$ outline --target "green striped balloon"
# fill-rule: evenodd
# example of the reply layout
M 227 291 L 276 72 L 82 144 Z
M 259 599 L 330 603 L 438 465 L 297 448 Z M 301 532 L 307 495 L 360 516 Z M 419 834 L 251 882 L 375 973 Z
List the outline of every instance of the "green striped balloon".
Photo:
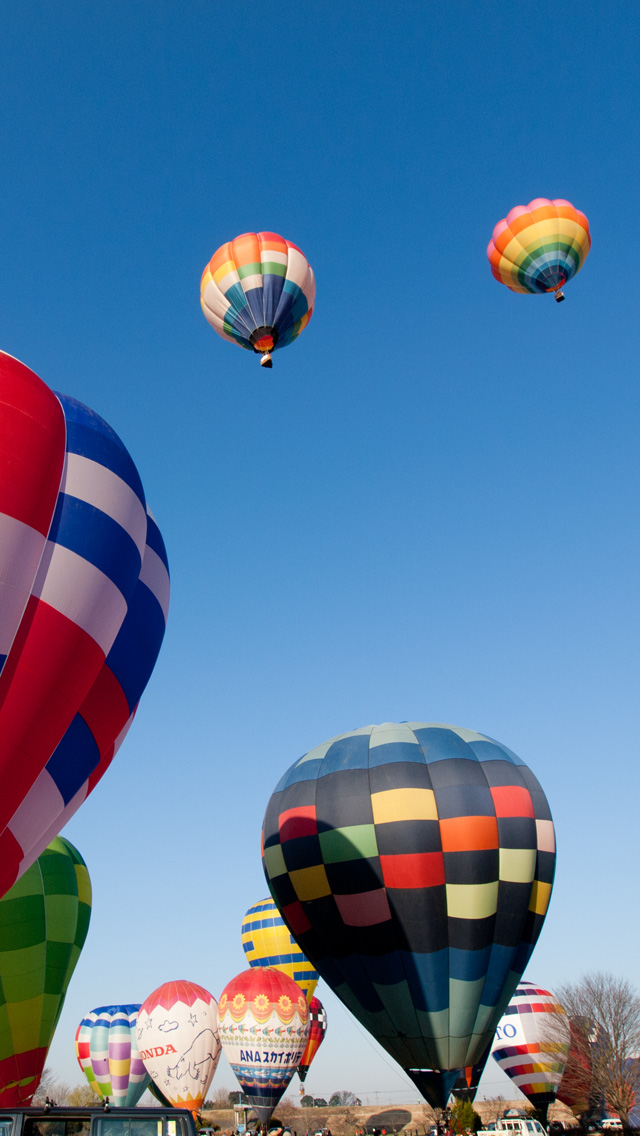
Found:
M 62 1008 L 67 988 L 87 935 L 91 909 L 91 888 L 88 871 L 80 854 L 68 840 L 57 836 L 36 861 L 0 900 L 0 1108 L 29 1104 L 39 1083 L 47 1054 Z

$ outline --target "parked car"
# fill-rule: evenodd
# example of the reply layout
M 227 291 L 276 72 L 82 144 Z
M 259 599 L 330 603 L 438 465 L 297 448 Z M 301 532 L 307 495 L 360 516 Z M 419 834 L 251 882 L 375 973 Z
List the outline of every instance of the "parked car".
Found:
M 623 1126 L 620 1118 L 613 1118 L 607 1117 L 602 1120 L 601 1127 L 604 1130 L 614 1129 L 621 1130 Z

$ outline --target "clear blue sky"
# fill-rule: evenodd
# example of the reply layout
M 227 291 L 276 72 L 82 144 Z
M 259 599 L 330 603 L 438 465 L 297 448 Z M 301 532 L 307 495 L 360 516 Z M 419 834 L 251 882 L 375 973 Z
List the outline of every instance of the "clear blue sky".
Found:
M 306 750 L 339 732 L 386 720 L 444 721 L 476 729 L 504 741 L 531 765 L 547 791 L 558 829 L 557 891 L 528 976 L 546 987 L 600 967 L 638 982 L 637 847 L 638 755 L 638 304 L 636 258 L 639 169 L 637 3 L 357 1 L 300 5 L 163 0 L 28 0 L 3 9 L 0 96 L 1 347 L 31 365 L 52 387 L 86 401 L 117 430 L 134 457 L 167 544 L 174 590 L 165 645 L 136 721 L 111 771 L 65 831 L 86 858 L 94 886 L 94 918 L 51 1052 L 51 1066 L 71 1084 L 81 1081 L 72 1043 L 79 1017 L 97 1004 L 140 1001 L 163 980 L 187 976 L 217 994 L 244 965 L 239 928 L 245 909 L 267 893 L 258 852 L 264 806 L 281 773 Z M 301 246 L 316 271 L 319 297 L 309 329 L 264 372 L 255 358 L 218 338 L 199 312 L 199 274 L 217 246 L 243 231 L 273 229 Z M 593 251 L 560 306 L 548 298 L 513 295 L 492 279 L 484 252 L 494 225 L 509 209 L 538 196 L 567 198 L 589 216 Z M 407 1079 L 359 1032 L 323 985 L 330 1031 L 307 1083 L 316 1096 L 342 1088 L 402 1101 Z M 215 1083 L 235 1087 L 222 1063 Z

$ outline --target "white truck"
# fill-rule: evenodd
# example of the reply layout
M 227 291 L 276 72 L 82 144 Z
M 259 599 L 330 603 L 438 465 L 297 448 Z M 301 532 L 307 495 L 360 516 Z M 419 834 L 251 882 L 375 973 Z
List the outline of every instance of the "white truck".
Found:
M 515 1117 L 506 1117 L 496 1120 L 489 1128 L 479 1130 L 475 1136 L 547 1136 L 545 1129 L 537 1120 L 531 1118 Z

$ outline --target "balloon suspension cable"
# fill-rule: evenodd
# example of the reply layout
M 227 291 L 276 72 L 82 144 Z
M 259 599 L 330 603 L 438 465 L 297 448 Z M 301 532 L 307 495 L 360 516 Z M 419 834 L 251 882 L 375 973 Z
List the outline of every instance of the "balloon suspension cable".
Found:
M 559 288 L 557 288 L 554 294 L 556 302 L 564 301 L 565 297 L 563 291 Z
M 265 352 L 261 357 L 260 361 L 260 365 L 267 368 L 272 368 L 272 358 L 270 352 Z M 558 298 L 556 294 L 556 299 Z

